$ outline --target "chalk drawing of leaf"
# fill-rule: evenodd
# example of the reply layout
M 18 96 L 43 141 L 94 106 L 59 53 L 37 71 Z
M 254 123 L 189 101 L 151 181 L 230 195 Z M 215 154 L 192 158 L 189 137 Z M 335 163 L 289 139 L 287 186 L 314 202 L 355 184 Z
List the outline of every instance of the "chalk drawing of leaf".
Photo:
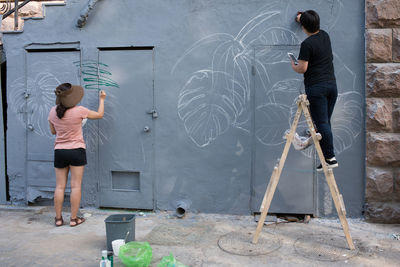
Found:
M 237 40 L 246 47 L 254 45 L 251 43 L 256 39 L 267 29 L 271 27 L 271 20 L 280 17 L 278 16 L 281 12 L 279 10 L 275 10 L 273 11 L 269 11 L 263 12 L 260 14 L 256 16 L 248 22 L 246 24 L 240 31 L 235 38 Z
M 288 29 L 281 27 L 269 27 L 258 35 L 255 39 L 251 40 L 246 46 L 263 46 L 267 45 L 274 46 L 278 46 L 283 45 L 288 46 L 292 45 L 292 46 L 301 44 L 299 39 L 295 34 L 295 33 Z
M 246 56 L 241 54 L 237 55 L 232 54 L 232 61 L 231 68 L 225 68 L 225 73 L 230 73 L 230 75 L 225 75 L 226 84 L 233 92 L 233 102 L 235 107 L 236 115 L 236 120 L 232 126 L 237 127 L 243 127 L 245 123 L 249 121 L 250 117 L 249 106 L 251 95 L 251 62 Z
M 299 94 L 297 88 L 301 85 L 302 81 L 298 79 L 288 79 L 286 80 L 276 82 L 266 94 L 267 99 L 265 104 L 256 108 L 256 118 L 264 118 L 264 120 L 256 119 L 256 136 L 264 145 L 277 145 L 285 142 L 282 138 L 285 131 L 289 129 L 292 121 L 291 114 L 294 106 L 290 106 L 291 99 L 297 110 L 296 100 Z M 289 99 L 289 105 L 285 105 L 284 103 L 288 103 Z
M 335 154 L 338 155 L 350 148 L 355 140 L 360 134 L 363 128 L 362 98 L 360 94 L 354 91 L 350 91 L 338 95 L 337 101 L 335 107 L 331 120 L 332 129 Z M 313 145 L 311 148 L 301 152 L 308 157 L 312 157 L 315 149 Z M 305 124 L 304 120 L 301 126 L 305 128 Z
M 194 73 L 183 88 L 179 96 L 178 107 L 178 114 L 181 120 L 183 120 L 186 131 L 190 137 L 198 146 L 203 147 L 207 145 L 214 140 L 220 135 L 227 131 L 230 126 L 236 119 L 237 110 L 235 110 L 234 99 L 237 97 L 235 92 L 224 87 L 226 80 L 225 76 L 230 74 L 222 72 L 216 72 L 209 70 L 202 70 Z
M 205 37 L 197 41 L 187 49 L 185 51 L 181 57 L 176 62 L 171 70 L 172 74 L 175 70 L 181 63 L 185 58 L 192 54 L 195 54 L 195 51 L 206 48 L 207 46 L 211 45 L 215 47 L 212 53 L 211 58 L 211 64 L 218 66 L 218 50 L 223 54 L 229 53 L 223 50 L 221 47 L 229 48 L 230 44 L 235 43 L 234 36 L 224 33 L 216 33 Z M 213 69 L 210 65 L 205 67 Z M 221 59 L 224 56 L 219 55 Z M 222 60 L 221 63 L 225 63 Z
M 299 94 L 299 89 L 302 85 L 302 81 L 299 79 L 286 79 L 288 80 L 277 81 L 267 93 L 267 101 L 271 103 L 287 103 L 288 101 L 297 99 L 297 98 Z
M 269 36 L 270 40 L 263 40 L 261 37 L 253 41 L 257 43 L 255 57 L 261 64 L 264 68 L 268 65 L 282 62 L 289 63 L 289 59 L 286 53 L 290 51 L 289 49 L 298 51 L 299 47 L 299 41 L 293 33 L 288 30 L 284 29 L 279 29 L 275 28 L 269 33 L 274 36 Z M 257 70 L 262 72 L 262 69 Z M 259 68 L 257 65 L 254 67 Z M 261 36 L 265 37 L 264 35 Z
M 31 109 L 32 114 L 28 117 L 31 123 L 34 127 L 34 131 L 38 134 L 44 136 L 52 137 L 52 134 L 50 132 L 47 119 L 49 110 L 55 105 L 55 96 L 54 91 L 57 86 L 61 83 L 53 74 L 49 73 L 39 73 L 32 82 L 34 83 L 27 86 L 32 86 L 31 91 L 31 95 L 28 99 L 28 105 Z
M 94 60 L 87 60 L 80 62 L 81 61 L 74 62 L 75 66 L 81 67 L 81 73 L 83 77 L 84 87 L 85 89 L 89 89 L 102 90 L 109 87 L 114 87 L 119 88 L 118 83 L 111 79 L 112 73 L 107 70 L 108 65 Z
M 354 140 L 361 132 L 363 128 L 363 121 L 362 98 L 360 94 L 354 91 L 352 92 L 347 92 L 339 95 L 336 103 L 334 112 L 332 118 L 332 130 L 334 138 L 334 142 L 335 152 L 339 154 L 349 148 L 353 144 Z
M 283 143 L 286 141 L 281 137 L 283 137 L 285 130 L 289 128 L 288 118 L 290 114 L 290 108 L 286 105 L 275 103 L 269 103 L 264 105 L 257 107 L 257 110 L 262 111 L 265 119 L 263 120 L 257 120 L 257 124 L 262 125 L 256 132 L 256 137 L 262 144 L 267 145 L 278 145 Z
M 55 98 L 54 89 L 61 83 L 53 74 L 46 72 L 40 72 L 34 78 L 28 77 L 27 84 L 29 95 L 28 99 L 24 97 L 25 89 L 25 84 L 19 79 L 14 82 L 11 87 L 12 89 L 10 96 L 11 103 L 13 103 L 12 110 L 18 114 L 18 117 L 23 124 L 24 122 L 24 116 L 22 111 L 25 110 L 25 106 L 27 103 L 28 111 L 28 124 L 31 124 L 35 133 L 42 136 L 52 137 L 49 128 L 47 119 L 49 110 L 55 105 Z
M 245 106 L 250 99 L 250 74 L 249 65 L 244 56 L 240 54 L 243 49 L 239 43 L 233 39 L 229 41 L 226 41 L 219 45 L 213 52 L 211 69 L 215 75 L 216 73 L 219 79 L 221 79 L 221 84 L 217 84 L 232 91 L 231 94 L 235 106 L 236 116 L 243 112 Z M 224 72 L 224 76 L 220 74 Z
M 105 103 L 105 110 L 108 110 L 104 114 L 104 116 L 101 120 L 101 127 L 99 127 L 99 121 L 93 120 L 88 120 L 86 124 L 83 127 L 83 131 L 87 149 L 94 152 L 99 144 L 102 145 L 107 142 L 109 142 L 109 138 L 107 135 L 107 130 L 113 128 L 113 124 L 116 120 L 115 111 L 116 107 L 118 104 L 118 99 L 114 92 L 119 88 L 107 91 L 107 100 Z M 98 94 L 93 91 L 87 90 L 91 93 L 87 93 L 85 101 L 84 106 L 92 110 L 97 110 L 98 106 Z

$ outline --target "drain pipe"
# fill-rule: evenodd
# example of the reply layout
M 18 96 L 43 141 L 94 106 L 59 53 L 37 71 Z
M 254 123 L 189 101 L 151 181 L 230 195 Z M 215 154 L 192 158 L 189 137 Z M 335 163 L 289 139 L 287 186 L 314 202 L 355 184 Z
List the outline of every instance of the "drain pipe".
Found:
M 90 0 L 87 5 L 85 9 L 84 9 L 80 15 L 80 16 L 76 24 L 77 27 L 80 28 L 84 28 L 82 27 L 86 24 L 88 17 L 93 10 L 95 6 L 100 0 Z
M 187 200 L 180 200 L 176 202 L 176 216 L 179 218 L 183 218 L 188 210 L 189 210 L 191 202 Z

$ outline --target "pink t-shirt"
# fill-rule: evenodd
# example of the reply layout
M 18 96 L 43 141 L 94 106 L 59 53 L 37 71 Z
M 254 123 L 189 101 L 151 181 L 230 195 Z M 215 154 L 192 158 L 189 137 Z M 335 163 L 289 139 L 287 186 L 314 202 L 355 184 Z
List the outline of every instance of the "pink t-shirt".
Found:
M 53 124 L 56 131 L 55 149 L 71 149 L 82 148 L 87 149 L 83 138 L 82 129 L 82 120 L 88 117 L 89 109 L 82 106 L 76 106 L 72 108 L 67 109 L 62 119 L 58 119 L 56 112 L 56 106 L 51 108 L 49 113 L 48 120 Z

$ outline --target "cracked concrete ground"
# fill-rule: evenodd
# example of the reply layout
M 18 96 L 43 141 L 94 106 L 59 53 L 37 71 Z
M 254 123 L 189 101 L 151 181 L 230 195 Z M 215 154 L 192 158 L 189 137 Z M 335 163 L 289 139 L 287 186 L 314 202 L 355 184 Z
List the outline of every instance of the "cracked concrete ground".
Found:
M 359 219 L 349 219 L 350 230 L 356 247 L 354 251 L 347 250 L 347 244 L 339 220 L 335 219 L 312 219 L 308 224 L 300 223 L 284 223 L 264 225 L 258 244 L 254 245 L 251 241 L 257 225 L 253 216 L 245 216 L 187 213 L 184 218 L 180 219 L 170 212 L 142 213 L 136 212 L 135 232 L 137 241 L 149 241 L 153 251 L 151 266 L 156 266 L 163 257 L 172 253 L 177 260 L 189 266 L 360 266 L 400 266 L 400 240 L 396 240 L 393 235 L 400 233 L 400 225 L 371 224 Z M 18 207 L 5 205 L 0 207 L 0 267 L 43 266 L 99 266 L 101 251 L 106 248 L 105 218 L 114 214 L 135 212 L 122 210 L 84 209 L 80 212 L 88 218 L 85 223 L 73 228 L 66 225 L 59 227 L 54 227 L 54 214 L 51 207 Z M 69 213 L 66 209 L 64 220 L 69 223 Z M 117 257 L 114 266 L 123 266 Z

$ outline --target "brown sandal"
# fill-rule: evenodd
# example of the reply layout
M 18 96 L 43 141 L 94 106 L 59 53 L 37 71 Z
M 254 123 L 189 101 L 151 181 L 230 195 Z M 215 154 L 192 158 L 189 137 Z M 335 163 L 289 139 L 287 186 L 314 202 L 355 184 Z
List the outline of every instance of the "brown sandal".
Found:
M 73 225 L 70 224 L 70 228 L 71 227 L 74 227 L 78 225 L 83 223 L 84 221 L 85 223 L 85 219 L 82 217 L 77 217 L 74 219 L 71 218 L 70 221 L 70 223 L 72 222 L 76 223 Z M 80 220 L 80 222 L 77 221 Z
M 54 222 L 56 227 L 59 227 L 65 224 L 64 223 L 62 216 L 59 218 L 55 217 L 54 220 L 55 218 L 55 222 Z M 58 224 L 58 222 L 61 222 L 61 224 Z

